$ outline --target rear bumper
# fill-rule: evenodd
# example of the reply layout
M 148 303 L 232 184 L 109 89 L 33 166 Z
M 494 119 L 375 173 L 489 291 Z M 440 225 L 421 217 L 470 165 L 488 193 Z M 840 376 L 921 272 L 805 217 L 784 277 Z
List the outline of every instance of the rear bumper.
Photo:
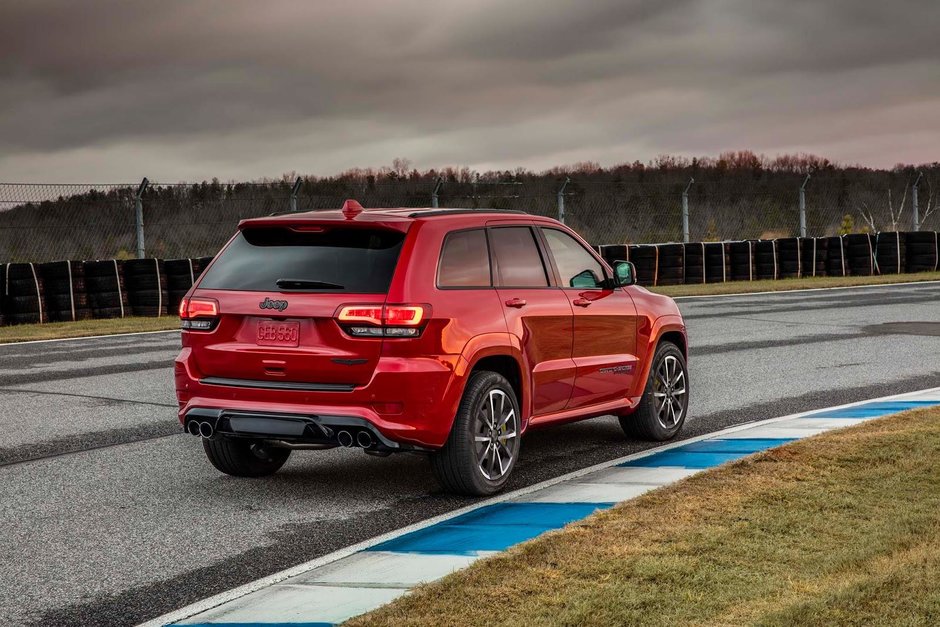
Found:
M 298 438 L 311 437 L 319 433 L 316 426 L 359 425 L 372 433 L 391 450 L 439 448 L 446 442 L 462 392 L 467 366 L 461 357 L 454 355 L 413 358 L 381 358 L 369 383 L 363 386 L 324 391 L 308 385 L 299 389 L 274 382 L 269 387 L 262 381 L 250 386 L 236 380 L 227 385 L 200 373 L 189 348 L 183 348 L 175 363 L 175 379 L 180 421 L 184 426 L 189 418 L 217 419 L 230 415 L 261 415 L 288 422 L 299 421 L 312 426 Z

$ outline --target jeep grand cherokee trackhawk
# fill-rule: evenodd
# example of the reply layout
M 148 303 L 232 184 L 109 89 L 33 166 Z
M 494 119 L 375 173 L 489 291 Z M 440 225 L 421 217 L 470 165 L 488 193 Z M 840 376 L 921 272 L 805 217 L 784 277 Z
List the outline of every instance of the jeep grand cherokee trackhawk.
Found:
M 435 476 L 451 492 L 488 495 L 504 487 L 519 456 L 521 436 L 530 428 L 615 413 L 627 434 L 654 440 L 672 439 L 683 425 L 689 401 L 686 329 L 675 302 L 635 285 L 633 265 L 619 261 L 611 268 L 571 230 L 555 220 L 508 210 L 364 209 L 348 200 L 342 210 L 289 214 L 246 220 L 181 303 L 182 349 L 174 365 L 180 419 L 185 430 L 200 437 L 211 464 L 229 475 L 258 477 L 277 472 L 293 450 L 357 447 L 374 456 L 406 451 L 428 453 Z

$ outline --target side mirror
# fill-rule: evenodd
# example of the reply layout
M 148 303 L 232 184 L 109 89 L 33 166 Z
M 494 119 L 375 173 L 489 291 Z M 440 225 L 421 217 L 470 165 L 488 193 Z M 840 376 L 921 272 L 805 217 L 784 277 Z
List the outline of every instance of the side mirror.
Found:
M 623 287 L 636 284 L 636 271 L 633 263 L 626 261 L 614 261 L 614 281 L 617 286 Z

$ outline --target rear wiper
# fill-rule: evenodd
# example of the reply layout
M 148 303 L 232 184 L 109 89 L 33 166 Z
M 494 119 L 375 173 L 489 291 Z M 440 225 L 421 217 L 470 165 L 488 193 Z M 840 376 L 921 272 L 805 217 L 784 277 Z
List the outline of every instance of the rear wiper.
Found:
M 278 288 L 285 289 L 301 290 L 308 289 L 334 289 L 343 290 L 344 286 L 330 282 L 322 281 L 299 279 L 279 279 L 275 282 Z

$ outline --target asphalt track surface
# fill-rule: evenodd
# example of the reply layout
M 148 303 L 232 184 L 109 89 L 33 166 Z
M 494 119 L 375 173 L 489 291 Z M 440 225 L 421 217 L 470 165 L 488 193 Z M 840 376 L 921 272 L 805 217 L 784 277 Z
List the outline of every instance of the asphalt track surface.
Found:
M 373 458 L 349 449 L 296 453 L 277 476 L 259 481 L 220 476 L 207 462 L 197 439 L 181 433 L 176 422 L 171 363 L 180 342 L 176 332 L 107 338 L 0 346 L 0 587 L 0 612 L 5 624 L 129 625 L 357 542 L 472 502 L 442 494 L 422 457 L 409 455 Z M 700 435 L 735 424 L 940 385 L 940 283 L 897 286 L 680 300 L 690 331 L 692 395 L 690 417 L 681 436 Z M 509 490 L 652 446 L 625 438 L 612 417 L 529 432 Z

